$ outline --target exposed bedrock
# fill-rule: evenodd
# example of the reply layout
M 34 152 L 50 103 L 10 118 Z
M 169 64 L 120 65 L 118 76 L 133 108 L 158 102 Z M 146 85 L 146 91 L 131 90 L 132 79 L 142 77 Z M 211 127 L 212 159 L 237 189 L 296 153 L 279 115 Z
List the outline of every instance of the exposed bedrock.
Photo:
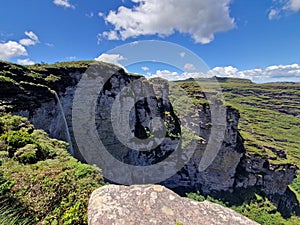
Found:
M 139 166 L 153 165 L 157 163 L 162 162 L 176 151 L 184 151 L 184 144 L 181 138 L 185 131 L 185 125 L 192 123 L 187 119 L 183 120 L 177 113 L 168 94 L 169 86 L 167 82 L 160 79 L 149 81 L 140 76 L 128 75 L 122 69 L 106 64 L 100 64 L 96 75 L 106 74 L 109 78 L 99 93 L 95 110 L 95 121 L 98 134 L 103 144 L 116 159 L 127 164 Z M 239 112 L 231 107 L 225 107 L 224 137 L 213 137 L 211 125 L 213 123 L 209 104 L 202 104 L 194 108 L 191 118 L 198 123 L 193 125 L 198 132 L 195 141 L 196 147 L 191 157 L 184 166 L 170 177 L 160 183 L 165 186 L 172 189 L 181 194 L 191 191 L 198 191 L 206 195 L 218 196 L 225 192 L 232 193 L 237 190 L 253 188 L 270 197 L 279 205 L 284 205 L 293 211 L 297 203 L 295 199 L 290 204 L 286 199 L 290 195 L 288 186 L 295 177 L 297 168 L 289 164 L 272 165 L 267 159 L 260 156 L 246 154 L 246 150 L 243 145 L 243 139 L 238 131 Z M 72 70 L 68 72 L 64 70 L 61 82 L 49 88 L 40 86 L 22 84 L 22 89 L 14 87 L 5 92 L 1 93 L 1 106 L 7 106 L 6 110 L 26 117 L 39 129 L 43 129 L 53 137 L 68 141 L 73 147 L 72 154 L 80 160 L 85 161 L 77 147 L 72 125 L 72 107 L 77 85 L 85 71 Z M 222 138 L 221 146 L 216 156 L 210 165 L 203 171 L 199 171 L 199 164 L 206 150 L 207 144 L 210 138 Z M 153 148 L 148 151 L 138 151 L 145 146 L 143 140 L 151 139 L 153 135 L 159 135 L 165 131 L 165 134 L 162 141 L 154 138 L 152 142 Z M 135 184 L 135 180 L 125 171 L 121 170 L 117 172 L 128 179 L 130 184 Z M 119 128 L 118 133 L 114 129 L 117 124 Z M 112 119 L 112 112 L 117 117 Z M 56 91 L 58 98 L 54 97 Z M 60 72 L 56 72 L 59 77 Z

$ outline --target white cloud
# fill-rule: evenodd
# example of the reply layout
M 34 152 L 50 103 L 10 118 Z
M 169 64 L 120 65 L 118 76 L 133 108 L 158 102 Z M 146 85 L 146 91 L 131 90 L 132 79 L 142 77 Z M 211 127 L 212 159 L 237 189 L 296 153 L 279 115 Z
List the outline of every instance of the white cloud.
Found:
M 281 17 L 284 14 L 288 12 L 292 12 L 296 13 L 296 12 L 300 11 L 300 0 L 273 0 L 275 4 L 270 10 L 268 16 L 270 20 L 277 19 Z
M 184 69 L 188 71 L 192 71 L 196 70 L 195 66 L 192 64 L 188 63 L 184 65 Z
M 77 59 L 77 57 L 75 56 L 70 56 L 65 58 L 67 59 L 65 60 L 72 61 L 73 61 Z
M 290 0 L 288 3 L 288 5 L 289 9 L 290 9 L 295 12 L 298 12 L 300 9 L 300 0 Z
M 184 58 L 186 56 L 186 52 L 182 52 L 179 54 L 181 58 Z
M 29 32 L 27 31 L 26 30 L 25 35 L 29 38 L 22 39 L 18 42 L 22 45 L 24 46 L 37 45 L 35 44 L 39 43 L 39 41 L 38 37 L 34 32 L 30 31 Z
M 227 77 L 236 78 L 249 79 L 255 82 L 262 83 L 260 82 L 281 81 L 300 81 L 300 64 L 293 64 L 291 65 L 278 65 L 270 66 L 264 69 L 260 68 L 253 69 L 240 71 L 236 68 L 231 66 L 223 67 L 216 67 L 210 70 L 206 73 L 192 72 L 193 73 L 185 72 L 179 75 L 177 72 L 173 72 L 166 70 L 159 70 L 154 74 L 148 73 L 147 76 L 149 78 L 157 77 L 161 77 L 165 79 L 173 81 L 176 80 L 184 80 L 190 78 L 200 78 L 215 77 L 213 76 L 220 77 Z
M 13 41 L 9 41 L 5 43 L 0 43 L 0 59 L 3 60 L 7 60 L 15 57 L 22 56 L 26 56 L 27 54 L 27 52 L 24 46 L 23 46 L 17 42 Z
M 46 46 L 50 47 L 54 47 L 54 44 L 50 43 L 45 43 Z
M 280 17 L 279 15 L 280 11 L 275 9 L 271 9 L 268 16 L 269 20 L 271 20 L 276 19 Z
M 168 70 L 157 70 L 155 74 L 148 73 L 147 76 L 147 78 L 151 78 L 160 77 L 171 81 L 178 80 L 183 80 L 181 75 L 180 74 L 176 72 L 172 72 Z
M 278 65 L 270 66 L 264 69 L 260 68 L 253 69 L 240 71 L 236 68 L 231 66 L 225 67 L 217 67 L 211 70 L 206 73 L 210 76 L 227 77 L 233 77 L 238 78 L 249 79 L 255 82 L 281 81 L 299 80 L 300 78 L 300 64 L 293 64 L 291 65 Z
M 141 69 L 144 71 L 149 71 L 149 68 L 145 66 L 144 65 Z
M 105 32 L 97 34 L 97 44 L 100 44 L 102 42 L 103 38 L 110 40 L 116 40 L 120 39 L 118 37 L 118 35 L 116 31 L 105 31 Z
M 104 33 L 107 37 L 109 32 L 116 32 L 118 39 L 124 40 L 128 38 L 141 36 L 142 35 L 151 35 L 168 36 L 176 32 L 185 33 L 190 35 L 196 43 L 203 43 L 203 44 L 211 42 L 214 38 L 215 33 L 227 31 L 235 27 L 234 19 L 230 17 L 230 13 L 229 6 L 232 0 L 163 0 L 130 0 L 135 4 L 131 9 L 124 6 L 119 7 L 117 11 L 110 11 L 108 15 L 105 17 L 105 21 L 113 25 L 115 29 Z
M 102 41 L 102 34 L 97 34 L 97 44 L 99 45 Z
M 28 58 L 25 59 L 18 59 L 17 62 L 18 64 L 25 65 L 33 65 L 36 63 Z
M 116 31 L 113 30 L 108 32 L 104 32 L 102 33 L 102 37 L 103 37 L 109 40 L 118 40 L 119 39 L 118 35 Z
M 85 16 L 89 18 L 93 18 L 94 17 L 94 13 L 92 12 L 88 12 L 90 13 L 86 13 Z
M 100 61 L 110 63 L 123 67 L 120 62 L 121 61 L 125 60 L 127 59 L 122 56 L 123 55 L 117 54 L 103 54 L 98 57 L 94 59 L 97 61 Z
M 70 3 L 69 0 L 53 0 L 53 3 L 58 6 L 61 6 L 67 8 L 75 8 L 75 6 Z

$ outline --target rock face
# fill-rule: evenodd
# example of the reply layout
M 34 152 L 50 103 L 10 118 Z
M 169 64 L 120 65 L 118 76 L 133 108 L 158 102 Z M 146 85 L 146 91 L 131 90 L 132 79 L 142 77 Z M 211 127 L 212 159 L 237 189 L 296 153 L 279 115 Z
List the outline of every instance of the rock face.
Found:
M 121 186 L 109 185 L 101 188 L 93 192 L 89 200 L 88 221 L 90 225 L 100 225 L 104 224 L 109 225 L 152 225 L 150 224 L 174 225 L 178 224 L 185 225 L 234 225 L 257 225 L 259 224 L 237 213 L 232 210 L 208 201 L 198 202 L 181 197 L 164 187 L 157 185 L 147 185 Z
M 209 124 L 212 122 L 211 113 L 207 105 L 202 105 L 196 109 L 196 114 L 199 119 L 199 136 L 205 140 L 204 143 L 200 143 L 197 148 L 190 161 L 186 164 L 182 170 L 163 183 L 167 187 L 180 190 L 180 189 L 191 190 L 200 190 L 205 194 L 210 194 L 215 191 L 233 191 L 235 180 L 236 169 L 241 160 L 241 159 L 245 152 L 238 130 L 239 112 L 231 107 L 226 107 L 226 122 L 224 136 L 220 149 L 213 162 L 203 171 L 198 171 L 198 166 L 206 149 L 208 141 L 211 135 L 211 128 Z
M 177 113 L 169 95 L 169 87 L 167 83 L 158 79 L 150 82 L 140 76 L 127 75 L 122 69 L 109 64 L 100 64 L 97 77 L 107 73 L 111 75 L 103 87 L 97 101 L 95 122 L 99 136 L 104 145 L 115 158 L 126 164 L 138 166 L 146 166 L 155 164 L 164 161 L 179 147 L 179 151 L 185 150 L 184 144 L 180 137 L 184 135 L 185 125 L 193 123 L 192 119 L 196 119 L 193 126 L 197 128 L 196 150 L 188 161 L 172 176 L 159 183 L 181 194 L 193 191 L 199 191 L 203 194 L 218 197 L 222 196 L 224 192 L 229 193 L 245 189 L 253 189 L 257 192 L 272 197 L 278 206 L 288 207 L 291 212 L 297 203 L 295 197 L 292 204 L 288 201 L 290 194 L 288 186 L 294 178 L 297 168 L 291 164 L 273 165 L 266 159 L 253 155 L 247 155 L 243 145 L 243 140 L 238 131 L 239 112 L 229 106 L 225 110 L 224 138 L 222 137 L 220 150 L 208 168 L 200 172 L 198 167 L 213 131 L 211 127 L 212 119 L 211 111 L 207 104 L 201 104 L 191 110 L 191 116 L 187 119 L 182 119 Z M 20 66 L 9 66 L 4 63 L 0 63 L 0 70 L 7 71 L 6 75 L 15 81 L 0 82 L 0 109 L 29 118 L 36 128 L 45 130 L 52 137 L 68 141 L 72 147 L 70 151 L 78 160 L 85 161 L 77 147 L 72 125 L 72 108 L 74 96 L 78 84 L 89 65 L 76 68 L 57 67 L 45 66 L 38 70 L 31 71 Z M 120 110 L 130 104 L 133 108 L 126 108 L 129 112 L 127 120 L 129 124 L 129 130 L 122 130 L 126 115 L 120 114 L 116 124 L 121 124 L 119 133 L 128 133 L 132 136 L 142 140 L 151 137 L 151 132 L 156 132 L 152 125 L 153 118 L 158 118 L 162 121 L 167 132 L 162 143 L 150 151 L 136 151 L 121 142 L 113 129 L 111 115 L 115 103 Z M 128 184 L 140 184 L 126 170 L 117 170 L 118 176 L 125 178 Z M 133 85 L 130 92 L 122 97 L 118 95 L 129 85 Z M 60 78 L 52 83 L 47 81 L 53 76 Z M 134 143 L 134 149 L 139 149 L 139 143 Z M 28 76 L 33 72 L 34 76 Z M 285 200 L 280 200 L 281 196 Z

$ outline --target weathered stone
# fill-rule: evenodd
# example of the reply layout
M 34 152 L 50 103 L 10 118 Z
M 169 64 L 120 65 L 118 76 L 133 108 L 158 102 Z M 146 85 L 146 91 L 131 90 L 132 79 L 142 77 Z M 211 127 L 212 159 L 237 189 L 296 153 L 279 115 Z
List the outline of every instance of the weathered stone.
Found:
M 93 192 L 89 200 L 88 219 L 89 225 L 153 225 L 174 225 L 178 224 L 185 225 L 257 225 L 259 224 L 239 214 L 232 210 L 208 201 L 198 202 L 185 198 L 179 196 L 165 187 L 156 185 L 145 185 L 123 186 L 109 185 L 101 188 Z

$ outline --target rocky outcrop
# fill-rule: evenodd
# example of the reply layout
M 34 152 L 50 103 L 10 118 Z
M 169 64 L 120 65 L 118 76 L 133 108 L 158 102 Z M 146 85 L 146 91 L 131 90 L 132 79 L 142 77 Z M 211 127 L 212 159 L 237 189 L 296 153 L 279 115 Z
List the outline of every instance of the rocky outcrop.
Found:
M 198 115 L 200 124 L 199 136 L 205 141 L 199 144 L 190 161 L 186 164 L 182 170 L 163 183 L 166 186 L 179 191 L 179 194 L 183 190 L 188 190 L 192 191 L 199 190 L 204 194 L 210 194 L 216 191 L 232 191 L 234 186 L 236 169 L 245 151 L 241 142 L 238 131 L 238 125 L 239 115 L 238 111 L 230 107 L 226 108 L 226 125 L 222 144 L 218 153 L 211 164 L 203 171 L 199 171 L 198 166 L 206 149 L 208 141 L 211 135 L 211 117 L 209 107 L 206 105 L 201 105 L 196 111 Z
M 93 192 L 89 200 L 88 221 L 90 225 L 100 225 L 104 224 L 109 225 L 115 224 L 120 225 L 128 225 L 132 224 L 145 225 L 157 224 L 170 225 L 193 225 L 197 224 L 206 225 L 257 225 L 259 224 L 239 214 L 232 210 L 208 201 L 198 202 L 181 197 L 164 187 L 157 185 L 147 185 L 121 186 L 109 185 L 101 188 Z
M 236 181 L 235 188 L 244 188 L 244 189 L 255 186 L 257 187 L 261 187 L 261 190 L 268 195 L 278 194 L 280 195 L 286 193 L 287 187 L 292 181 L 295 177 L 295 173 L 297 169 L 295 165 L 289 164 L 274 165 L 269 163 L 268 159 L 262 157 L 258 155 L 251 155 L 247 157 L 243 157 L 237 169 L 238 172 L 236 177 Z

